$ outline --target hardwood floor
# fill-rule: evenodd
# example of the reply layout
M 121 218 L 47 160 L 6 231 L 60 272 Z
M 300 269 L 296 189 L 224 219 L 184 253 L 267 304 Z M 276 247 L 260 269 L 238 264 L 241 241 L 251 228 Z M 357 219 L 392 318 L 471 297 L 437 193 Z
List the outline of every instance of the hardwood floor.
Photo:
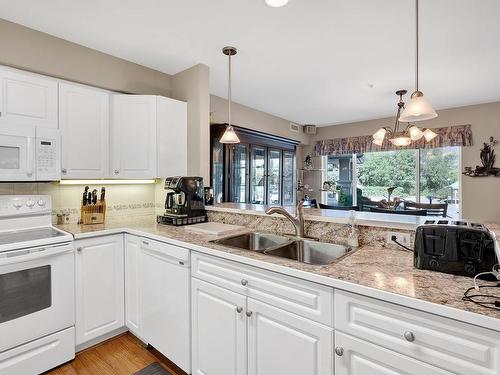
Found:
M 46 373 L 46 375 L 130 375 L 154 362 L 158 362 L 174 375 L 187 375 L 183 371 L 179 369 L 167 359 L 153 349 L 149 350 L 135 337 L 128 332 L 124 334 L 81 352 L 77 354 L 74 360 Z

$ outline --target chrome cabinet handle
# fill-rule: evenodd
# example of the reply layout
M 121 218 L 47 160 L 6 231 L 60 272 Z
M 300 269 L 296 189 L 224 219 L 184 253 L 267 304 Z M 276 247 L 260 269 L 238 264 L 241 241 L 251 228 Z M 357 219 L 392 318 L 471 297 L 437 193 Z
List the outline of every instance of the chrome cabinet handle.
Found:
M 236 309 L 237 313 L 241 313 L 243 311 L 243 307 L 238 307 L 240 306 L 236 307 Z
M 62 174 L 66 174 L 67 173 L 67 169 L 62 169 L 61 173 L 62 171 Z
M 145 245 L 149 245 L 149 242 L 145 241 L 143 241 L 141 242 Z
M 406 331 L 404 334 L 404 338 L 409 342 L 413 342 L 415 340 L 415 336 L 413 332 L 409 331 Z
M 115 169 L 117 170 L 114 170 L 114 174 L 119 174 L 119 170 Z
M 336 355 L 339 356 L 343 356 L 344 352 L 344 349 L 341 347 L 336 347 L 335 350 Z
M 245 279 L 242 279 L 241 281 L 241 285 L 246 286 L 248 283 L 249 282 Z
M 252 311 L 246 311 L 246 315 L 247 317 L 251 317 L 253 313 Z
M 83 249 L 82 247 L 77 247 L 77 252 L 81 253 Z

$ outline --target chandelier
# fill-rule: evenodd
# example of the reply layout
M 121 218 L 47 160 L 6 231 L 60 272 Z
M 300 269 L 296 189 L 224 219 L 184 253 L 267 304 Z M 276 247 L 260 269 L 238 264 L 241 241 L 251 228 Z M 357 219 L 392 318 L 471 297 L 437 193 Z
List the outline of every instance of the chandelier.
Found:
M 438 135 L 435 132 L 429 129 L 425 129 L 423 130 L 416 126 L 408 122 L 405 129 L 401 131 L 401 122 L 400 120 L 401 114 L 405 107 L 405 102 L 403 101 L 403 97 L 407 92 L 407 90 L 399 90 L 395 92 L 399 97 L 398 107 L 394 125 L 393 128 L 386 127 L 380 128 L 377 132 L 373 134 L 373 143 L 381 147 L 386 136 L 394 146 L 401 147 L 409 146 L 412 141 L 419 141 L 423 136 L 428 143 Z

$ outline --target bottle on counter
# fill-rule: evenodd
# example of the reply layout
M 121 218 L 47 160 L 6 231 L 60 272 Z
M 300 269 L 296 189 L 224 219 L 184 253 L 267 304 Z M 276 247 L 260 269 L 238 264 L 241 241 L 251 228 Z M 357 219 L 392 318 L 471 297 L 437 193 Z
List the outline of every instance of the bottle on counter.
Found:
M 359 247 L 359 232 L 356 223 L 356 212 L 353 210 L 351 210 L 350 213 L 347 226 L 348 226 L 348 230 L 347 245 L 348 247 L 355 248 Z

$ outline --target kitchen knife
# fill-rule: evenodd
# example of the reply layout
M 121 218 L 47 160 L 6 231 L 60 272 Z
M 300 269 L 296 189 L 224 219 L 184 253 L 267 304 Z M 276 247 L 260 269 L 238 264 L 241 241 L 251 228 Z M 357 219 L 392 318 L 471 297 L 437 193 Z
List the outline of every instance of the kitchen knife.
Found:
M 88 201 L 87 195 L 89 188 L 89 186 L 86 186 L 84 190 L 83 196 L 82 199 L 82 204 L 83 206 L 87 205 Z
M 94 204 L 94 206 L 97 202 L 97 191 L 95 188 L 92 192 L 92 204 Z

